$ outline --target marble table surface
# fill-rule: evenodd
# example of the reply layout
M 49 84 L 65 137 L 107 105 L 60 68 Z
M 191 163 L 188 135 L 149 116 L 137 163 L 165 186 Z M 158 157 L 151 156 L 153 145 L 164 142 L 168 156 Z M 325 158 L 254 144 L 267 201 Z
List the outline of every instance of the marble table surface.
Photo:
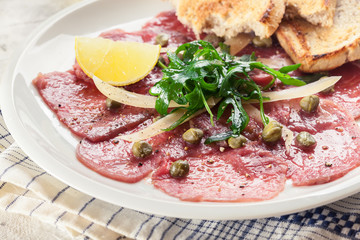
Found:
M 28 35 L 41 23 L 57 12 L 71 5 L 81 1 L 82 0 L 32 0 L 28 1 L 24 0 L 0 0 L 0 84 L 4 72 L 12 56 L 19 46 L 25 42 Z M 0 210 L 0 239 L 6 240 L 19 239 L 34 239 L 38 240 L 47 239 L 59 239 L 64 240 L 73 238 L 65 232 L 50 225 L 43 223 L 39 220 L 24 216 L 5 212 Z

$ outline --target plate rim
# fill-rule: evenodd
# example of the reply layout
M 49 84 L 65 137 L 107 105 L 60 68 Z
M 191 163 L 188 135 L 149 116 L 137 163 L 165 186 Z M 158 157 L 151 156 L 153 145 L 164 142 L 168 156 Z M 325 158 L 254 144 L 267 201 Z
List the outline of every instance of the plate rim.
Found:
M 89 195 L 110 203 L 124 207 L 152 214 L 157 214 L 172 217 L 195 219 L 232 220 L 261 218 L 266 217 L 278 216 L 297 212 L 327 204 L 346 197 L 359 191 L 360 187 L 360 181 L 347 183 L 350 181 L 341 182 L 331 191 L 324 191 L 301 198 L 297 198 L 288 200 L 280 200 L 276 202 L 267 201 L 244 203 L 226 203 L 216 204 L 204 202 L 199 203 L 195 202 L 175 202 L 150 199 L 145 196 L 135 196 L 121 192 L 123 199 L 120 204 L 117 198 L 119 193 L 115 194 L 117 196 L 100 196 L 97 192 L 103 189 L 103 184 L 92 182 L 92 189 L 88 189 L 88 178 L 75 174 L 75 178 L 78 182 L 73 183 L 74 176 L 74 171 L 55 161 L 53 166 L 45 165 L 38 159 L 43 157 L 41 148 L 35 144 L 30 147 L 28 142 L 32 138 L 26 134 L 25 138 L 21 131 L 24 127 L 21 122 L 17 117 L 17 111 L 13 103 L 13 90 L 14 76 L 17 66 L 22 55 L 26 50 L 58 21 L 66 17 L 73 12 L 79 9 L 99 1 L 95 0 L 85 0 L 85 1 L 77 3 L 60 11 L 39 25 L 10 59 L 9 63 L 3 75 L 0 92 L 1 111 L 6 124 L 15 141 L 34 162 L 57 179 L 74 188 Z M 250 213 L 249 209 L 244 208 L 253 208 L 258 210 L 254 213 Z M 218 209 L 220 207 L 222 213 L 217 212 L 213 213 L 214 208 Z M 69 172 L 59 173 L 59 170 L 70 170 Z M 108 186 L 105 188 L 110 190 L 113 188 Z M 157 207 L 161 204 L 162 208 Z

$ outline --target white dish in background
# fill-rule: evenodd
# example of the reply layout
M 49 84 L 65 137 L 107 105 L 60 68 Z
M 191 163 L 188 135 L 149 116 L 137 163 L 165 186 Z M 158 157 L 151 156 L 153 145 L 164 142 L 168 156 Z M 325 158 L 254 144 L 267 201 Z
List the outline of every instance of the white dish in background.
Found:
M 307 209 L 332 202 L 358 192 L 360 188 L 360 168 L 356 169 L 345 176 L 331 183 L 316 186 L 304 187 L 294 187 L 288 182 L 285 190 L 277 197 L 271 200 L 259 202 L 239 203 L 183 202 L 167 195 L 156 189 L 147 181 L 142 181 L 136 184 L 128 184 L 115 181 L 101 176 L 82 165 L 75 157 L 75 147 L 79 140 L 70 133 L 56 118 L 41 99 L 31 82 L 39 72 L 64 71 L 70 69 L 74 61 L 74 48 L 73 44 L 75 35 L 84 35 L 95 36 L 100 32 L 119 25 L 126 30 L 131 30 L 140 26 L 145 20 L 154 16 L 159 12 L 172 8 L 169 4 L 159 0 L 107 0 L 97 1 L 91 0 L 68 8 L 47 21 L 33 34 L 22 50 L 13 60 L 5 76 L 1 90 L 2 111 L 8 128 L 19 145 L 30 157 L 35 162 L 55 177 L 75 188 L 97 198 L 111 203 L 145 212 L 175 217 L 203 219 L 247 219 L 282 215 Z

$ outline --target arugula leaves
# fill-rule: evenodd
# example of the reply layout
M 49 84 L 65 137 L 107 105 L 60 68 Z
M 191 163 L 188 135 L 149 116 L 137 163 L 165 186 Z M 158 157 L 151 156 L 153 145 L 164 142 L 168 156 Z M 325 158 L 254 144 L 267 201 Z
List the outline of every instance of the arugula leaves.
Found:
M 205 108 L 210 115 L 211 121 L 213 125 L 213 114 L 206 101 L 211 97 L 221 98 L 217 114 L 217 120 L 222 116 L 226 108 L 231 107 L 231 114 L 227 121 L 231 122 L 230 131 L 212 136 L 207 139 L 205 143 L 210 143 L 216 141 L 225 140 L 231 137 L 238 137 L 243 129 L 247 126 L 250 118 L 242 106 L 242 100 L 246 100 L 255 99 L 259 101 L 262 120 L 265 126 L 268 122 L 268 118 L 265 116 L 263 108 L 263 98 L 261 92 L 261 88 L 250 78 L 249 73 L 255 69 L 259 69 L 273 76 L 272 85 L 277 78 L 287 85 L 301 86 L 306 84 L 302 81 L 291 77 L 286 73 L 296 70 L 300 66 L 299 64 L 283 67 L 279 71 L 272 69 L 256 60 L 255 54 L 238 57 L 230 56 L 225 45 L 221 46 L 222 51 L 218 52 L 210 43 L 202 40 L 198 40 L 181 45 L 176 51 L 167 53 L 170 62 L 167 67 L 163 66 L 163 78 L 150 89 L 150 94 L 157 97 L 155 108 L 162 115 L 168 114 L 169 104 L 171 100 L 181 105 L 186 109 L 186 114 L 166 130 L 171 130 L 175 128 L 199 110 Z M 171 111 L 175 111 L 180 108 L 176 108 Z

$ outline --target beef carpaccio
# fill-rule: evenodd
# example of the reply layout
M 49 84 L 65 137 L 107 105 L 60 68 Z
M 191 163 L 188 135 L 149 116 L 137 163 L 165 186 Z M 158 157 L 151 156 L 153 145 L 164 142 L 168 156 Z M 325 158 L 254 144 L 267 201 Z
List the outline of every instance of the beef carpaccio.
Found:
M 67 72 L 55 72 L 38 75 L 33 82 L 44 101 L 57 116 L 79 139 L 76 153 L 77 159 L 86 166 L 104 176 L 127 183 L 134 183 L 149 177 L 155 187 L 170 195 L 186 201 L 205 201 L 224 202 L 257 201 L 270 199 L 278 195 L 284 188 L 287 181 L 291 181 L 296 186 L 304 186 L 324 183 L 335 180 L 360 165 L 360 131 L 355 119 L 360 116 L 360 63 L 350 63 L 330 72 L 330 75 L 341 75 L 342 79 L 336 84 L 333 90 L 326 93 L 320 93 L 320 105 L 316 112 L 308 113 L 301 110 L 298 99 L 265 104 L 265 113 L 296 135 L 303 131 L 311 133 L 316 140 L 316 144 L 310 148 L 302 148 L 294 139 L 288 149 L 283 139 L 273 144 L 265 143 L 261 137 L 263 126 L 259 120 L 251 118 L 243 133 L 247 140 L 243 147 L 235 149 L 230 148 L 225 141 L 204 144 L 206 138 L 216 133 L 225 132 L 229 125 L 226 120 L 220 119 L 211 125 L 208 113 L 201 114 L 173 130 L 154 136 L 147 140 L 152 146 L 152 153 L 145 157 L 136 157 L 132 152 L 132 143 L 117 138 L 118 135 L 129 134 L 140 130 L 154 122 L 158 114 L 155 110 L 143 109 L 123 105 L 115 111 L 106 107 L 106 97 L 99 92 L 90 78 L 86 76 L 77 63 Z M 171 36 L 167 47 L 175 47 L 195 39 L 194 34 L 177 20 L 174 12 L 164 12 L 144 25 L 141 31 L 129 33 L 118 29 L 102 33 L 101 37 L 117 40 L 154 43 L 158 33 L 166 33 Z M 162 76 L 161 70 L 156 66 L 149 75 L 138 83 L 124 87 L 128 90 L 147 95 L 149 90 Z M 249 45 L 242 53 L 254 52 L 260 57 L 289 58 L 279 46 L 263 49 Z M 177 160 L 187 160 L 189 164 L 189 174 L 182 178 L 173 178 L 169 172 L 170 165 Z M 189 143 L 183 140 L 182 135 L 188 128 L 198 128 L 203 130 L 204 136 L 199 143 Z M 261 84 L 266 84 L 268 77 L 260 73 L 253 78 Z M 296 71 L 295 75 L 302 74 Z

